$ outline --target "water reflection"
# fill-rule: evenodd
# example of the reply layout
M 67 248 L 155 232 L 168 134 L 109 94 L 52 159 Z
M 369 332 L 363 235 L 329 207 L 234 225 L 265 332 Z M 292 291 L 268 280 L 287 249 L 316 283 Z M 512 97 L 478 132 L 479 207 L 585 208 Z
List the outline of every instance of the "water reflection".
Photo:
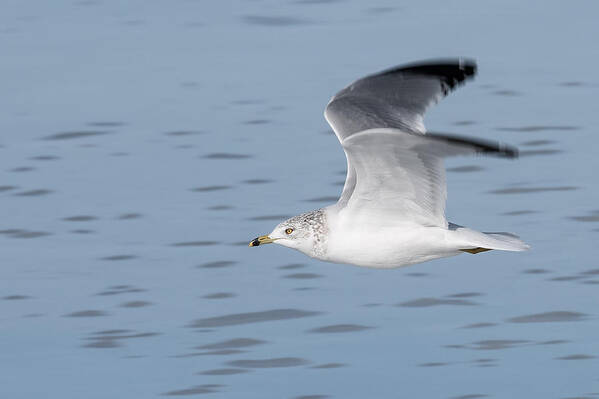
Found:
M 499 127 L 495 129 L 499 131 L 514 132 L 530 132 L 553 131 L 572 131 L 579 130 L 581 127 L 566 125 L 554 125 L 556 126 L 548 125 L 528 125 L 530 126 L 512 127 Z
M 338 324 L 334 325 L 331 325 L 315 328 L 308 331 L 308 332 L 313 333 L 341 333 L 354 332 L 366 330 L 373 328 L 373 327 L 355 324 Z
M 87 138 L 95 136 L 105 135 L 109 133 L 105 131 L 74 131 L 68 132 L 58 133 L 42 137 L 43 140 L 69 140 L 74 139 Z
M 285 27 L 290 26 L 305 25 L 310 23 L 309 21 L 302 19 L 290 16 L 274 16 L 252 15 L 247 15 L 241 18 L 243 22 L 251 25 L 255 25 L 271 27 Z
M 231 361 L 226 363 L 228 365 L 245 368 L 268 368 L 291 367 L 295 367 L 311 363 L 308 360 L 300 358 L 292 357 L 282 357 L 280 358 L 258 359 L 247 359 Z
M 577 190 L 579 187 L 571 186 L 549 186 L 545 187 L 514 187 L 492 190 L 488 193 L 497 194 L 519 194 L 534 193 L 556 191 L 568 191 Z
M 219 368 L 221 369 L 216 369 L 206 370 L 198 373 L 198 374 L 203 375 L 215 376 L 216 375 L 232 375 L 246 373 L 250 371 L 249 369 L 237 368 Z
M 13 194 L 13 195 L 18 196 L 25 197 L 44 196 L 53 193 L 53 190 L 45 189 L 35 189 L 31 190 L 28 190 Z
M 395 305 L 402 307 L 413 307 L 417 308 L 424 307 L 428 307 L 444 305 L 450 305 L 467 306 L 478 305 L 476 302 L 468 300 L 462 299 L 433 298 L 432 298 L 421 298 L 413 300 L 404 302 Z
M 266 311 L 244 313 L 232 314 L 195 320 L 188 326 L 194 328 L 219 327 L 253 323 L 257 323 L 292 319 L 301 318 L 319 315 L 321 312 L 299 310 L 297 309 L 274 309 Z
M 556 322 L 564 322 L 581 321 L 586 319 L 587 315 L 583 313 L 571 311 L 552 311 L 543 313 L 533 314 L 515 317 L 508 319 L 509 322 L 516 323 L 533 323 Z
M 168 396 L 184 396 L 206 394 L 219 392 L 221 388 L 225 386 L 221 384 L 203 384 L 188 388 L 175 390 L 166 392 L 161 395 Z
M 124 345 L 122 341 L 125 340 L 153 337 L 159 335 L 158 333 L 149 332 L 143 333 L 137 333 L 131 330 L 117 329 L 112 330 L 105 330 L 96 332 L 85 338 L 87 342 L 82 346 L 86 348 L 96 348 L 103 349 L 120 347 Z
M 218 152 L 216 153 L 210 153 L 203 156 L 202 157 L 203 159 L 220 160 L 238 160 L 251 158 L 251 156 L 247 154 L 228 153 Z

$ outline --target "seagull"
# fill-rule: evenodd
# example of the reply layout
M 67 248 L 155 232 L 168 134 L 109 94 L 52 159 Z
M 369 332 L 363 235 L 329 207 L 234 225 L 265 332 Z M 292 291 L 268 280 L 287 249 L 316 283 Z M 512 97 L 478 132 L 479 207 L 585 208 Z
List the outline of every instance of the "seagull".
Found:
M 465 253 L 475 254 L 491 250 L 522 251 L 530 248 L 517 235 L 502 232 L 484 233 L 449 222 L 444 214 L 447 192 L 443 159 L 449 157 L 476 154 L 490 155 L 505 158 L 517 158 L 518 150 L 511 146 L 487 140 L 426 132 L 423 122 L 424 111 L 476 74 L 476 62 L 469 59 L 453 59 L 425 61 L 396 67 L 359 79 L 337 93 L 326 106 L 325 117 L 339 140 L 347 158 L 347 174 L 342 193 L 337 203 L 293 217 L 278 224 L 270 234 L 257 237 L 249 243 L 250 247 L 273 243 L 294 249 L 319 260 L 375 268 L 394 268 Z

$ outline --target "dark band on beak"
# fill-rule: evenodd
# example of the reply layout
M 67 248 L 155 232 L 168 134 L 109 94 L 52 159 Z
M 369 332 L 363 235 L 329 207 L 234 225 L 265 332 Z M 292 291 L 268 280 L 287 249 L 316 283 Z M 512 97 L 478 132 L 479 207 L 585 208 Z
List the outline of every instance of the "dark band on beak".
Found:
M 251 241 L 249 244 L 250 247 L 258 246 L 264 244 L 268 244 L 273 242 L 277 239 L 273 239 L 266 235 L 262 236 L 260 236 Z

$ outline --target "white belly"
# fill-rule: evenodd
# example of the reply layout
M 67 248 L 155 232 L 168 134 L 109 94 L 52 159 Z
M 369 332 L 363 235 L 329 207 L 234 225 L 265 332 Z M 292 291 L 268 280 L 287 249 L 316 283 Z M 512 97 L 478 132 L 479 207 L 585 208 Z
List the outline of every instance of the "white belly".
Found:
M 373 230 L 367 228 L 357 229 L 331 229 L 329 236 L 327 254 L 321 259 L 337 263 L 347 263 L 361 266 L 377 268 L 394 268 L 427 261 L 438 258 L 452 256 L 460 254 L 459 250 L 447 240 L 447 235 L 452 233 L 446 229 L 439 227 L 426 227 L 414 224 L 403 224 L 396 226 Z

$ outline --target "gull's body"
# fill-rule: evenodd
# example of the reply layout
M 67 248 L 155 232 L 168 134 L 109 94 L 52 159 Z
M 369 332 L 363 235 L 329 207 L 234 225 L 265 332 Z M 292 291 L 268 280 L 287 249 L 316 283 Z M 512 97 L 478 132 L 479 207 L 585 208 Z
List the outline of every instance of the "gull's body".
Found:
M 347 177 L 340 199 L 336 204 L 297 216 L 279 224 L 270 235 L 259 237 L 251 242 L 250 247 L 272 242 L 296 249 L 312 257 L 327 261 L 379 268 L 392 268 L 460 254 L 464 252 L 477 253 L 493 249 L 511 251 L 527 250 L 528 246 L 511 233 L 483 233 L 446 222 L 445 214 L 446 188 L 443 161 L 446 157 L 481 153 L 512 158 L 517 156 L 517 150 L 498 143 L 454 136 L 426 133 L 422 122 L 425 110 L 446 95 L 457 85 L 474 76 L 476 69 L 475 62 L 458 59 L 399 67 L 358 80 L 335 95 L 326 107 L 325 116 L 335 132 L 347 156 Z
M 380 268 L 389 268 L 418 263 L 443 257 L 453 256 L 460 253 L 453 244 L 452 236 L 453 232 L 447 229 L 433 226 L 425 226 L 415 223 L 403 223 L 399 222 L 384 226 L 367 223 L 357 225 L 342 214 L 336 213 L 334 209 L 326 208 L 327 220 L 330 234 L 326 256 L 320 259 L 337 263 L 350 263 L 364 266 Z

